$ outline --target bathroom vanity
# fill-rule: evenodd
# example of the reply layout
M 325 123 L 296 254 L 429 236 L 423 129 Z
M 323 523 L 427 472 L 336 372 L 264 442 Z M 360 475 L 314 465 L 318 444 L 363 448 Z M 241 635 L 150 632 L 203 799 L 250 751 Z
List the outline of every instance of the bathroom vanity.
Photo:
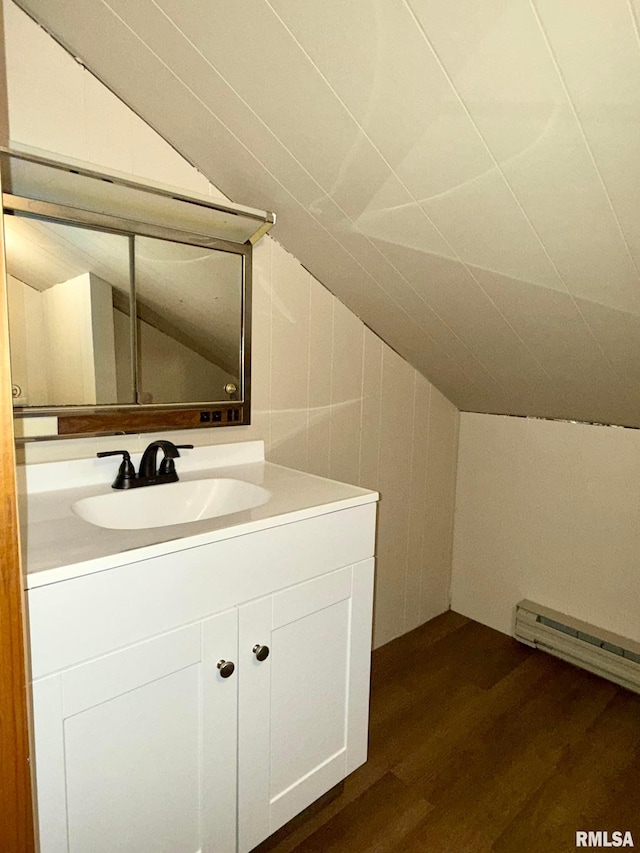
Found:
M 243 481 L 268 492 L 268 499 L 258 506 L 205 520 L 134 530 L 103 528 L 79 518 L 71 508 L 77 501 L 113 493 L 109 486 L 118 467 L 112 458 L 28 466 L 26 518 L 27 587 L 32 659 L 38 813 L 41 853 L 198 853 L 247 853 L 366 760 L 376 499 L 376 493 L 265 463 L 261 441 L 183 451 L 175 463 L 182 483 L 205 479 Z M 157 495 L 172 484 L 139 489 Z

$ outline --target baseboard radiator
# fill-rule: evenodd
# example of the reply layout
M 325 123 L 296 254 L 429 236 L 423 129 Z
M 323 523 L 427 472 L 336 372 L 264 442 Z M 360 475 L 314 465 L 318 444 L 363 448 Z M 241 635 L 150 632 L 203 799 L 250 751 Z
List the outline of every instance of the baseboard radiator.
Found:
M 640 643 L 622 637 L 527 600 L 523 600 L 516 607 L 515 638 L 526 645 L 537 648 L 616 683 L 640 694 Z

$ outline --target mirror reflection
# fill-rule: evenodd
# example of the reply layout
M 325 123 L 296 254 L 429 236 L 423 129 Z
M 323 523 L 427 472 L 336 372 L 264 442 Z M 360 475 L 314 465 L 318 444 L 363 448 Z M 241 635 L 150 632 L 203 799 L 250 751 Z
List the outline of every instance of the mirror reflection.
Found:
M 33 407 L 80 405 L 127 404 L 135 402 L 131 378 L 131 337 L 121 321 L 121 306 L 129 302 L 129 239 L 123 236 L 50 221 L 7 215 L 4 220 L 8 282 L 10 346 L 14 405 Z
M 136 235 L 134 244 L 137 321 L 137 346 L 139 358 L 139 402 L 149 404 L 230 399 L 224 388 L 230 383 L 240 388 L 241 354 L 239 344 L 242 333 L 242 255 Z
M 75 406 L 186 403 L 239 399 L 242 373 L 243 255 L 139 235 L 114 234 L 108 231 L 16 214 L 5 217 L 6 252 L 9 288 L 10 337 L 14 404 L 23 407 Z M 134 303 L 135 325 L 130 321 Z M 239 390 L 229 393 L 230 384 Z

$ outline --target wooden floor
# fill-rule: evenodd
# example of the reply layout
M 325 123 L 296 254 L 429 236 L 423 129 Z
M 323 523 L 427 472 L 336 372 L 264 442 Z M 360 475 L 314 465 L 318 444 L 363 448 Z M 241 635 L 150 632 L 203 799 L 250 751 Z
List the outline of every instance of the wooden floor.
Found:
M 483 853 L 559 853 L 576 850 L 576 830 L 631 830 L 636 848 L 640 847 L 640 697 L 545 654 L 530 650 L 504 635 L 450 612 L 376 651 L 373 660 L 369 762 L 348 778 L 341 793 L 312 813 L 298 818 L 256 849 L 260 853 L 390 853 Z

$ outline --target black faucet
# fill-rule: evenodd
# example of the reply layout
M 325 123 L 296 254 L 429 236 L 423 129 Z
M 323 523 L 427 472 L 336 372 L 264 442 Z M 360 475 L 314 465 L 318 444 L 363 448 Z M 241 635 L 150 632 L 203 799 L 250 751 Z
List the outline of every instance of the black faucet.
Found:
M 136 473 L 128 451 L 124 450 L 98 452 L 97 456 L 101 458 L 116 455 L 122 455 L 123 459 L 116 477 L 112 485 L 113 489 L 128 489 L 165 483 L 178 482 L 178 477 L 175 467 L 174 459 L 180 456 L 179 449 L 193 449 L 193 444 L 181 445 L 176 445 L 170 441 L 160 439 L 150 443 L 145 450 L 142 457 L 138 474 Z M 162 450 L 164 455 L 158 469 L 157 462 L 158 450 Z

